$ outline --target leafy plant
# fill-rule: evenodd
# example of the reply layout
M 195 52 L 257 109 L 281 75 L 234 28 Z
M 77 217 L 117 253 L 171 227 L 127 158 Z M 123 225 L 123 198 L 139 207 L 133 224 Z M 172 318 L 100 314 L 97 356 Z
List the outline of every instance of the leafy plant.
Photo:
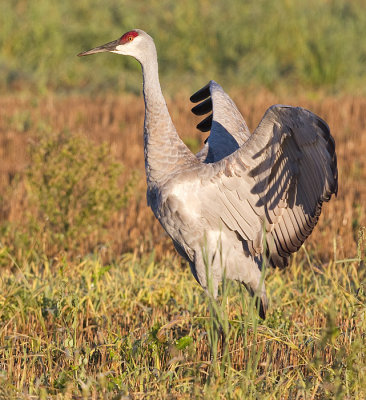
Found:
M 27 217 L 26 225 L 30 231 L 49 251 L 54 252 L 76 248 L 88 238 L 94 242 L 99 239 L 103 231 L 103 226 L 115 211 L 126 205 L 132 180 L 121 190 L 118 184 L 118 179 L 122 171 L 122 165 L 111 159 L 108 148 L 105 144 L 98 146 L 86 138 L 65 131 L 42 138 L 30 146 L 30 163 L 26 173 L 26 186 L 30 202 L 36 211 Z

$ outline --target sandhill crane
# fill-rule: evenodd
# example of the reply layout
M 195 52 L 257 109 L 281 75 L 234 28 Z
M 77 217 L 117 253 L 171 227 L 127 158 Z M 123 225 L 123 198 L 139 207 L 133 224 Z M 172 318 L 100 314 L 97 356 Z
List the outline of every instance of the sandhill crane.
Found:
M 194 277 L 202 287 L 208 290 L 208 277 L 212 280 L 214 297 L 224 273 L 227 278 L 242 282 L 250 291 L 259 297 L 260 315 L 264 318 L 267 307 L 267 298 L 264 283 L 260 277 L 264 258 L 271 266 L 287 267 L 289 254 L 297 251 L 315 227 L 324 201 L 329 201 L 332 195 L 337 193 L 337 163 L 334 140 L 325 121 L 309 111 L 302 108 L 279 105 L 270 106 L 255 130 L 251 135 L 243 118 L 234 103 L 216 82 L 211 81 L 191 97 L 191 101 L 200 103 L 191 110 L 198 115 L 212 113 L 197 126 L 201 131 L 211 131 L 204 147 L 196 156 L 191 152 L 179 137 L 171 119 L 159 82 L 157 54 L 153 39 L 142 30 L 135 29 L 124 34 L 121 38 L 79 54 L 83 56 L 103 52 L 110 52 L 135 57 L 142 66 L 145 109 L 144 132 L 144 150 L 147 185 L 147 201 L 156 217 L 172 240 L 178 253 L 188 261 Z

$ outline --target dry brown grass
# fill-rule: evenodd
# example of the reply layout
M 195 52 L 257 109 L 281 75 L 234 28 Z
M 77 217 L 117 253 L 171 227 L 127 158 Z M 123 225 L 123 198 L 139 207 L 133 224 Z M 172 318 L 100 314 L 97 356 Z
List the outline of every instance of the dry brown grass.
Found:
M 154 248 L 159 256 L 164 251 L 172 251 L 172 246 L 161 228 L 146 205 L 144 192 L 145 188 L 142 129 L 144 112 L 142 99 L 132 96 L 121 95 L 92 98 L 78 97 L 64 98 L 51 96 L 38 100 L 28 97 L 4 97 L 0 99 L 0 150 L 1 154 L 0 177 L 0 193 L 5 193 L 15 174 L 22 172 L 27 164 L 27 144 L 36 137 L 38 131 L 46 126 L 53 131 L 68 129 L 72 132 L 79 132 L 98 143 L 105 141 L 110 145 L 111 154 L 124 165 L 128 176 L 128 171 L 135 170 L 140 172 L 135 194 L 127 209 L 115 216 L 110 224 L 110 241 L 115 238 L 113 246 L 117 252 L 138 249 L 141 254 Z M 263 93 L 247 96 L 239 93 L 234 97 L 250 128 L 254 129 L 269 105 L 277 103 L 300 105 L 315 112 L 327 121 L 335 138 L 339 172 L 339 189 L 338 198 L 325 205 L 319 224 L 306 245 L 324 260 L 335 256 L 339 259 L 351 257 L 356 254 L 358 229 L 366 224 L 365 206 L 366 202 L 366 98 L 340 97 L 319 97 L 313 100 L 305 98 L 292 98 L 277 96 L 271 93 Z M 199 119 L 190 112 L 188 97 L 181 95 L 167 102 L 177 128 L 183 138 L 195 138 L 201 142 L 206 137 L 194 128 Z M 2 214 L 5 219 L 16 220 L 22 213 L 23 195 L 20 191 L 17 199 L 12 198 L 11 204 L 3 204 Z
M 207 298 L 174 251 L 170 242 L 146 205 L 142 141 L 143 99 L 130 96 L 84 97 L 48 97 L 41 99 L 4 97 L 0 99 L 0 148 L 2 159 L 0 167 L 0 210 L 3 221 L 21 221 L 28 206 L 23 186 L 11 186 L 15 176 L 23 172 L 28 163 L 27 144 L 41 133 L 66 129 L 84 135 L 98 143 L 106 140 L 113 156 L 125 165 L 125 172 L 121 178 L 121 185 L 128 179 L 130 171 L 137 169 L 139 178 L 128 207 L 115 215 L 108 227 L 114 258 L 110 264 L 103 264 L 97 254 L 80 259 L 44 258 L 35 261 L 24 256 L 18 266 L 14 260 L 11 247 L 0 247 L 0 260 L 11 260 L 11 266 L 2 268 L 0 281 L 0 398 L 131 399 L 155 398 L 282 399 L 364 398 L 365 354 L 364 265 L 362 261 L 339 263 L 340 259 L 356 257 L 359 227 L 365 226 L 366 170 L 364 153 L 366 149 L 366 99 L 349 97 L 308 99 L 304 98 L 289 99 L 266 92 L 251 96 L 238 94 L 234 97 L 251 129 L 255 127 L 268 106 L 275 103 L 300 105 L 310 109 L 328 121 L 336 141 L 339 171 L 339 197 L 325 205 L 319 224 L 305 246 L 310 256 L 302 249 L 292 260 L 291 267 L 285 271 L 271 271 L 266 282 L 271 301 L 267 320 L 261 323 L 251 314 L 248 297 L 234 285 L 229 286 L 229 294 L 218 306 L 230 325 L 227 354 L 222 357 L 222 349 L 215 340 L 214 316 L 207 311 Z M 182 95 L 168 102 L 176 127 L 184 138 L 195 138 L 201 142 L 205 137 L 193 128 L 199 119 L 191 115 L 187 97 Z M 176 344 L 188 338 L 192 343 L 182 350 Z M 219 362 L 212 362 L 212 352 L 218 348 Z

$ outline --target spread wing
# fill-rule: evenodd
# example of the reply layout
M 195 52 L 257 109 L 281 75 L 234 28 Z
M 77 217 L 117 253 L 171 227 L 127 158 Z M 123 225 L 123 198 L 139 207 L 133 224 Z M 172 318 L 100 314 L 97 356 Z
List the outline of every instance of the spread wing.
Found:
M 221 86 L 214 81 L 210 81 L 208 84 L 191 96 L 190 100 L 194 103 L 201 102 L 192 108 L 192 112 L 197 115 L 205 115 L 211 113 L 197 125 L 197 128 L 203 132 L 210 131 L 210 136 L 206 139 L 204 148 L 196 155 L 199 159 L 206 163 L 210 163 L 218 161 L 237 150 L 251 134 L 241 114 L 232 100 L 224 91 Z
M 275 105 L 268 109 L 256 130 L 238 150 L 222 160 L 211 165 L 212 175 L 209 180 L 214 203 L 207 211 L 207 219 L 220 218 L 227 227 L 236 232 L 242 238 L 252 255 L 263 252 L 263 225 L 265 229 L 268 256 L 273 266 L 286 267 L 289 255 L 297 250 L 311 233 L 317 222 L 324 201 L 328 201 L 332 194 L 337 194 L 338 182 L 337 163 L 334 140 L 325 121 L 306 109 L 279 105 Z M 217 209 L 220 214 L 214 215 Z

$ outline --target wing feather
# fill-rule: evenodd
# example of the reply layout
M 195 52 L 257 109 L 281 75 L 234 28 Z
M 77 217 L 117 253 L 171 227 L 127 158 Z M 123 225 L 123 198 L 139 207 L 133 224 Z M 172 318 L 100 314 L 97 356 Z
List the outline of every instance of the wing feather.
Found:
M 262 232 L 264 224 L 266 231 L 267 251 L 271 264 L 283 267 L 287 265 L 289 255 L 298 250 L 314 228 L 321 212 L 323 202 L 329 200 L 332 195 L 337 193 L 338 184 L 337 161 L 335 151 L 335 145 L 327 124 L 316 115 L 305 109 L 286 106 L 276 105 L 268 109 L 254 133 L 235 152 L 215 163 L 215 173 L 210 179 L 216 198 L 216 209 L 221 211 L 220 217 L 227 227 L 236 232 L 245 241 L 253 255 L 262 250 Z M 201 108 L 207 109 L 207 104 Z
M 232 100 L 224 91 L 221 86 L 214 81 L 210 82 L 191 96 L 191 102 L 201 102 L 192 108 L 192 112 L 196 115 L 202 116 L 211 113 L 197 125 L 197 129 L 203 132 L 210 131 L 210 135 L 206 140 L 203 148 L 196 156 L 205 163 L 210 163 L 218 161 L 237 150 L 251 134 L 241 114 Z

